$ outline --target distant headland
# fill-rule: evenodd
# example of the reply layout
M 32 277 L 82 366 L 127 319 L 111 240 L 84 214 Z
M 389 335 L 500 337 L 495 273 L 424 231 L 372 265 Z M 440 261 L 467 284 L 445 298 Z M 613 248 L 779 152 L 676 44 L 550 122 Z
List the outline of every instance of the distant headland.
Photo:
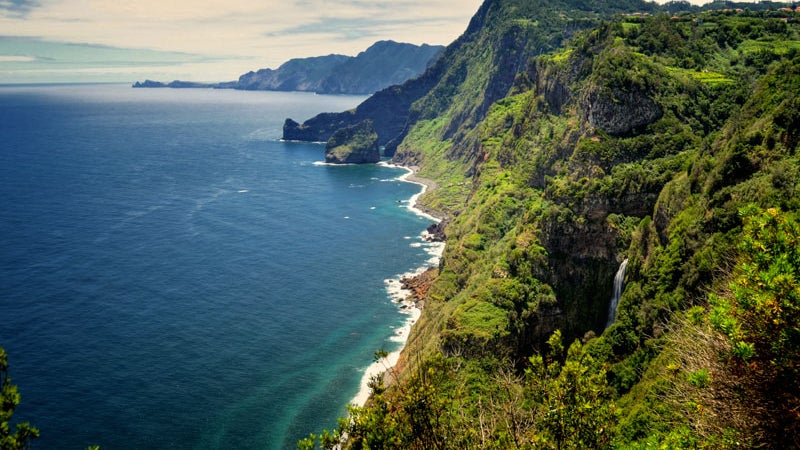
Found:
M 241 75 L 238 80 L 216 83 L 208 83 L 181 81 L 164 82 L 149 80 L 135 82 L 131 87 L 138 88 L 200 88 L 281 91 L 302 91 L 323 94 L 343 94 L 362 95 L 371 94 L 392 85 L 400 84 L 421 74 L 440 54 L 444 47 L 424 44 L 419 46 L 413 44 L 393 42 L 389 40 L 377 42 L 354 57 L 334 54 L 314 57 L 291 59 L 275 69 L 262 69 Z

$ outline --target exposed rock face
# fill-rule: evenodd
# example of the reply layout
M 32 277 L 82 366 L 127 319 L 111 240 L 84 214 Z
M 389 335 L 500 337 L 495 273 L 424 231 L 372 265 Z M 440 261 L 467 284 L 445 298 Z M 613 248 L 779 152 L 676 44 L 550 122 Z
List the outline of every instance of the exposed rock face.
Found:
M 344 164 L 376 163 L 380 161 L 380 154 L 377 143 L 377 135 L 371 121 L 364 121 L 352 126 L 343 128 L 334 133 L 327 143 L 325 153 L 325 158 L 327 163 Z
M 291 119 L 286 119 L 283 128 L 283 139 L 288 140 L 312 142 L 327 142 L 336 130 L 355 125 L 367 118 L 357 116 L 353 110 L 345 113 L 323 113 L 301 124 Z M 360 117 L 362 120 L 356 120 Z
M 563 300 L 559 303 L 560 313 L 549 318 L 564 332 L 579 336 L 582 332 L 578 324 L 585 328 L 587 324 L 593 324 L 593 329 L 601 330 L 605 324 L 611 283 L 618 264 L 615 259 L 617 233 L 603 220 L 588 221 L 584 223 L 560 223 L 556 219 L 543 224 L 540 236 L 542 244 L 547 250 L 548 262 L 546 270 L 538 269 L 537 277 L 552 286 L 558 298 Z
M 422 308 L 431 284 L 439 274 L 439 270 L 435 267 L 431 267 L 424 272 L 410 277 L 405 277 L 401 279 L 401 285 L 403 289 L 411 290 L 411 298 L 418 308 Z
M 582 105 L 587 115 L 588 122 L 593 126 L 600 128 L 610 134 L 615 135 L 622 135 L 642 126 L 650 124 L 661 118 L 663 114 L 662 108 L 646 95 L 639 91 L 627 92 L 617 88 L 612 88 L 610 93 L 606 93 L 595 90 L 590 91 Z
M 307 120 L 302 125 L 291 119 L 286 120 L 283 130 L 283 139 L 290 140 L 321 142 L 327 141 L 338 129 L 354 125 L 367 119 L 371 120 L 378 135 L 378 146 L 386 146 L 386 156 L 393 156 L 395 147 L 390 147 L 390 142 L 398 142 L 405 130 L 406 123 L 409 117 L 409 111 L 413 103 L 427 93 L 438 81 L 440 75 L 436 69 L 428 70 L 422 77 L 410 80 L 403 84 L 389 87 L 376 93 L 352 110 L 339 113 L 324 113 Z
M 379 41 L 355 57 L 336 55 L 294 59 L 288 61 L 276 69 L 263 69 L 242 75 L 235 89 L 252 90 L 301 91 L 315 92 L 322 94 L 370 94 L 392 85 L 399 84 L 422 73 L 442 50 L 444 47 L 424 44 L 420 46 L 392 41 Z
M 446 242 L 446 235 L 445 230 L 450 221 L 446 219 L 439 222 L 433 224 L 427 227 L 426 232 L 427 232 L 426 239 L 431 242 Z
M 263 69 L 249 72 L 240 76 L 236 88 L 244 90 L 304 91 L 316 92 L 323 80 L 334 72 L 335 68 L 349 59 L 346 55 L 331 55 L 289 60 L 276 69 Z
M 392 41 L 379 41 L 354 57 L 334 54 L 323 56 L 291 59 L 275 69 L 262 69 L 241 75 L 238 80 L 218 83 L 202 83 L 178 81 L 167 83 L 149 80 L 134 83 L 133 88 L 205 88 L 278 91 L 303 91 L 324 94 L 342 94 L 361 95 L 374 93 L 389 86 L 400 84 L 423 73 L 440 55 L 444 47 L 424 44 L 420 46 Z

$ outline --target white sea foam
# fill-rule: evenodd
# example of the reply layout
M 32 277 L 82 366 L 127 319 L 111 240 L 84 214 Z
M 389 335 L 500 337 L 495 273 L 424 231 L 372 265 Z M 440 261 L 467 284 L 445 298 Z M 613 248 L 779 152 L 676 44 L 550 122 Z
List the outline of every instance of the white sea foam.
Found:
M 438 223 L 442 220 L 416 207 L 417 202 L 422 195 L 427 191 L 427 185 L 423 183 L 408 179 L 415 174 L 413 170 L 407 167 L 395 165 L 387 162 L 380 162 L 379 165 L 406 170 L 407 173 L 397 178 L 397 180 L 417 184 L 423 187 L 420 192 L 414 195 L 407 201 L 409 210 L 420 216 L 427 218 L 437 223 Z
M 250 191 L 247 189 L 242 189 L 238 190 L 238 193 L 247 193 Z
M 421 315 L 421 310 L 417 308 L 413 301 L 409 301 L 412 291 L 402 287 L 401 280 L 419 275 L 427 270 L 429 266 L 425 265 L 412 272 L 405 273 L 393 278 L 384 280 L 385 287 L 388 297 L 394 302 L 399 304 L 399 308 L 402 313 L 407 314 L 407 318 L 403 325 L 396 329 L 390 341 L 398 344 L 399 348 L 367 367 L 361 381 L 359 391 L 350 403 L 363 407 L 369 397 L 371 392 L 369 385 L 371 379 L 382 374 L 395 366 L 410 334 L 412 328 Z
M 445 242 L 427 242 L 425 248 L 427 254 L 431 256 L 431 257 L 428 261 L 429 264 L 434 265 L 438 265 L 440 261 L 445 248 Z
M 379 376 L 392 369 L 397 363 L 403 348 L 406 343 L 412 327 L 420 317 L 421 311 L 410 302 L 405 301 L 411 293 L 410 291 L 402 288 L 400 281 L 400 278 L 384 280 L 389 297 L 396 302 L 401 302 L 400 311 L 407 315 L 407 319 L 402 326 L 396 329 L 390 340 L 400 346 L 385 357 L 374 362 L 367 367 L 362 377 L 359 390 L 355 397 L 351 401 L 351 403 L 359 406 L 363 406 L 369 398 L 371 391 L 369 384 L 374 377 Z M 407 276 L 411 274 L 405 274 L 402 276 Z
M 355 164 L 343 163 L 330 163 L 323 161 L 317 161 L 313 162 L 313 165 L 318 166 L 332 166 L 330 167 L 347 166 L 353 165 Z
M 295 140 L 279 139 L 278 142 L 291 143 L 312 144 L 321 145 L 325 145 L 328 143 L 325 141 L 307 141 Z
M 393 278 L 384 280 L 387 296 L 394 302 L 400 304 L 399 308 L 402 313 L 407 314 L 407 319 L 401 327 L 396 330 L 390 341 L 399 345 L 398 349 L 390 353 L 385 357 L 373 363 L 367 367 L 362 377 L 359 391 L 350 403 L 363 407 L 371 393 L 369 383 L 375 376 L 379 376 L 395 366 L 406 343 L 412 327 L 422 314 L 413 301 L 409 301 L 412 292 L 402 287 L 401 279 L 416 276 L 426 271 L 432 265 L 438 265 L 444 248 L 444 243 L 430 241 L 430 235 L 424 230 L 418 237 L 420 242 L 411 243 L 411 247 L 422 247 L 430 257 L 424 265 L 411 272 L 405 273 Z M 415 207 L 419 197 L 428 189 L 425 184 L 407 180 L 415 172 L 407 168 L 382 162 L 378 165 L 404 169 L 408 172 L 402 176 L 392 180 L 380 180 L 384 181 L 398 181 L 411 182 L 422 186 L 422 191 L 407 200 L 400 201 L 410 210 L 416 214 L 427 218 L 438 223 L 440 220 Z M 412 236 L 404 236 L 404 240 L 412 240 Z
M 351 403 L 360 406 L 365 405 L 371 394 L 369 383 L 371 379 L 382 374 L 397 364 L 400 354 L 400 350 L 398 350 L 389 354 L 385 357 L 371 364 L 366 370 L 361 380 L 359 392 L 356 395 L 351 401 Z

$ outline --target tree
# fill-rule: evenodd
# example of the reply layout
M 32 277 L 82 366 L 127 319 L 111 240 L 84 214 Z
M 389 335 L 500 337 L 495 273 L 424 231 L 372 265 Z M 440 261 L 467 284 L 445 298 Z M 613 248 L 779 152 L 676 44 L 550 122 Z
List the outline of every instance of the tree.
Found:
M 0 450 L 17 450 L 28 449 L 32 440 L 39 437 L 39 430 L 33 427 L 32 428 L 28 422 L 16 424 L 16 430 L 12 435 L 11 430 L 10 422 L 12 415 L 20 400 L 20 395 L 15 385 L 11 384 L 11 380 L 8 374 L 7 352 L 0 346 Z
M 727 338 L 730 349 L 726 358 L 728 376 L 733 377 L 748 390 L 748 402 L 765 407 L 750 412 L 750 421 L 754 424 L 752 434 L 758 434 L 763 442 L 777 447 L 795 447 L 800 440 L 800 419 L 796 413 L 800 408 L 800 311 L 800 220 L 795 212 L 783 212 L 779 207 L 762 210 L 752 205 L 740 210 L 744 224 L 739 256 L 728 291 L 710 297 L 709 321 L 712 327 Z
M 548 341 L 550 351 L 546 358 L 536 355 L 530 358 L 531 367 L 526 370 L 530 398 L 535 416 L 533 443 L 535 447 L 552 448 L 605 448 L 610 446 L 613 428 L 615 424 L 614 407 L 607 384 L 605 369 L 596 363 L 577 339 L 567 350 L 566 359 L 562 362 L 564 350 L 560 331 L 557 330 Z

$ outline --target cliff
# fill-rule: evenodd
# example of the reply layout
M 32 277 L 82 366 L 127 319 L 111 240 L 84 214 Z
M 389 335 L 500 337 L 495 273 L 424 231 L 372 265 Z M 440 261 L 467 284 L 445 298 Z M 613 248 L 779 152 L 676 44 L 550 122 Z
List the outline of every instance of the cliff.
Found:
M 368 119 L 372 121 L 378 136 L 378 146 L 387 146 L 386 157 L 393 154 L 391 144 L 400 138 L 404 129 L 409 116 L 411 105 L 428 91 L 437 78 L 434 64 L 434 69 L 426 71 L 424 75 L 400 85 L 391 86 L 376 93 L 352 110 L 339 113 L 323 113 L 305 121 L 301 124 L 291 119 L 287 119 L 283 128 L 283 139 L 316 142 L 326 142 L 336 130 L 356 124 Z
M 425 44 L 420 46 L 392 41 L 379 41 L 354 57 L 339 55 L 331 55 L 311 58 L 293 59 L 285 63 L 275 70 L 263 69 L 242 75 L 238 81 L 237 89 L 253 90 L 304 91 L 315 92 L 321 94 L 371 94 L 389 86 L 402 83 L 421 74 L 444 48 Z
M 346 55 L 330 55 L 289 60 L 276 69 L 263 69 L 249 72 L 240 76 L 235 89 L 248 90 L 295 91 L 305 91 L 314 92 L 318 91 L 323 81 L 334 73 L 337 67 L 349 59 Z
M 420 46 L 388 40 L 377 42 L 354 57 L 334 54 L 323 56 L 291 59 L 275 69 L 265 68 L 243 74 L 235 81 L 215 83 L 201 83 L 176 80 L 168 83 L 149 80 L 134 83 L 133 88 L 206 88 L 252 90 L 314 92 L 320 94 L 341 94 L 358 95 L 371 94 L 393 85 L 400 84 L 423 73 L 429 65 L 433 63 L 444 47 L 425 44 Z
M 337 130 L 328 141 L 325 150 L 325 159 L 327 163 L 346 164 L 376 163 L 380 161 L 380 154 L 377 144 L 377 135 L 370 121 L 365 121 L 355 125 Z
M 515 75 L 531 56 L 553 46 L 562 36 L 548 33 L 562 26 L 569 30 L 580 26 L 581 20 L 561 19 L 552 15 L 553 23 L 547 23 L 547 32 L 542 33 L 538 24 L 512 21 L 498 28 L 480 26 L 481 14 L 495 14 L 499 17 L 506 13 L 493 2 L 487 2 L 463 35 L 447 48 L 428 70 L 420 77 L 378 92 L 352 111 L 335 114 L 321 114 L 305 121 L 298 127 L 284 127 L 284 139 L 324 141 L 339 127 L 369 118 L 375 123 L 380 145 L 386 146 L 386 156 L 392 156 L 411 128 L 419 121 L 440 115 L 451 118 L 441 132 L 448 138 L 459 129 L 458 123 L 466 122 L 473 124 L 482 118 L 491 103 L 505 95 L 514 83 Z M 532 5 L 524 8 L 532 15 L 536 8 Z
M 428 90 L 409 106 L 402 131 L 388 139 L 398 143 L 394 161 L 420 165 L 420 175 L 435 180 L 439 188 L 420 201 L 451 216 L 445 230 L 446 247 L 435 280 L 424 283 L 424 312 L 413 328 L 398 371 L 392 372 L 390 385 L 376 379 L 370 405 L 355 409 L 337 432 L 348 435 L 350 448 L 602 448 L 793 447 L 800 436 L 798 369 L 793 358 L 800 356 L 800 295 L 798 241 L 800 231 L 800 24 L 792 11 L 713 11 L 697 14 L 614 16 L 593 15 L 577 2 L 487 0 L 465 32 L 420 79 L 429 78 Z M 629 260 L 613 324 L 607 326 L 613 281 L 622 261 Z M 320 119 L 310 129 L 356 114 L 357 110 Z M 599 2 L 593 6 L 609 13 L 619 6 Z M 631 3 L 631 10 L 648 7 Z

